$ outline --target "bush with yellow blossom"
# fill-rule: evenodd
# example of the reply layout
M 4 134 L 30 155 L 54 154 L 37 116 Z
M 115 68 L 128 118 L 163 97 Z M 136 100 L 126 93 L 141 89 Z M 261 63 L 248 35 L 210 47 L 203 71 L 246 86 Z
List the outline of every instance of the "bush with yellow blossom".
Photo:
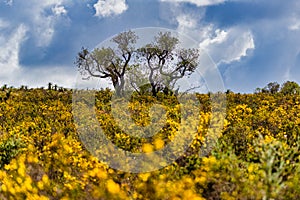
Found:
M 22 89 L 5 88 L 0 91 L 0 96 L 5 96 L 9 91 L 9 98 L 0 98 L 0 199 L 134 199 L 193 199 L 197 200 L 210 199 L 296 199 L 300 198 L 300 167 L 299 163 L 300 133 L 300 97 L 296 95 L 270 94 L 241 94 L 227 93 L 227 102 L 226 119 L 221 123 L 217 114 L 212 118 L 210 98 L 208 94 L 199 94 L 200 109 L 199 116 L 193 123 L 198 125 L 194 138 L 185 154 L 179 157 L 174 163 L 156 171 L 143 173 L 134 173 L 118 171 L 110 167 L 96 158 L 88 152 L 78 136 L 72 114 L 72 91 L 68 90 L 59 91 L 39 89 L 26 90 Z M 95 106 L 97 118 L 107 137 L 117 146 L 125 150 L 137 153 L 147 153 L 162 149 L 171 142 L 181 126 L 180 122 L 181 118 L 180 108 L 174 97 L 158 96 L 159 104 L 166 107 L 166 123 L 160 131 L 153 137 L 138 138 L 130 136 L 123 130 L 119 128 L 111 114 L 111 106 L 109 102 L 113 92 L 107 90 L 102 90 L 96 94 Z M 133 120 L 144 126 L 149 123 L 150 115 L 146 112 L 156 99 L 135 96 L 129 106 Z M 208 155 L 201 157 L 199 151 L 210 134 L 220 137 L 216 145 Z M 188 127 L 184 127 L 188 133 L 192 130 Z M 219 124 L 225 125 L 220 128 Z

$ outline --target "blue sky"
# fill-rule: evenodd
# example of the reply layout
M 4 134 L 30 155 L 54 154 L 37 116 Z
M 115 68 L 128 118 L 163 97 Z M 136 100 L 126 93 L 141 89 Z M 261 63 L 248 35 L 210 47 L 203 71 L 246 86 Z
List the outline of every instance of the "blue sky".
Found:
M 287 80 L 300 81 L 300 2 L 296 0 L 291 0 L 287 3 L 281 0 L 144 0 L 30 0 L 0 0 L 0 85 L 7 84 L 17 87 L 24 85 L 35 87 L 46 86 L 49 81 L 65 87 L 73 87 L 77 72 L 74 63 L 76 55 L 83 45 L 91 49 L 102 41 L 116 34 L 126 30 L 145 27 L 162 27 L 182 32 L 191 37 L 197 42 L 199 47 L 205 49 L 216 64 L 221 74 L 225 87 L 236 92 L 253 92 L 256 87 L 264 87 L 267 83 L 275 81 L 282 83 Z

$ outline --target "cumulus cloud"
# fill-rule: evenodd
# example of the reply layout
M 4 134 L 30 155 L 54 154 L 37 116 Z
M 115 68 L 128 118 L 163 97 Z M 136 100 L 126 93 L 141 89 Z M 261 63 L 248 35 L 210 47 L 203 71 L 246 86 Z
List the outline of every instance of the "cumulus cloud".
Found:
M 125 1 L 126 0 L 98 0 L 98 1 L 95 5 L 94 3 L 94 7 L 96 11 L 95 16 L 102 17 L 106 17 L 114 15 L 118 15 L 124 12 L 128 9 L 128 7 Z
M 219 29 L 215 30 L 215 34 L 213 36 L 209 37 L 202 41 L 199 45 L 200 48 L 205 50 L 212 58 L 218 65 L 223 62 L 228 64 L 235 61 L 239 61 L 242 57 L 247 56 L 247 51 L 255 48 L 254 40 L 251 31 L 236 27 L 233 27 L 227 30 L 221 30 Z
M 210 36 L 207 36 L 208 35 L 207 32 L 210 31 L 211 31 L 211 27 L 209 26 L 207 31 L 204 32 L 206 33 L 205 36 L 207 37 L 203 37 L 206 38 L 199 44 L 200 48 L 205 49 L 206 49 L 213 45 L 220 44 L 227 40 L 228 36 L 228 32 L 224 31 L 225 30 L 216 29 L 214 32 L 213 37 L 211 33 Z
M 0 47 L 1 45 L 0 52 L 0 67 L 1 71 L 0 75 L 2 81 L 3 78 L 12 78 L 19 69 L 20 71 L 19 62 L 19 51 L 21 43 L 25 40 L 27 28 L 23 25 L 20 25 L 11 35 L 10 37 L 2 36 L 6 39 L 1 41 Z
M 205 7 L 199 8 L 195 11 L 191 10 L 182 10 L 182 5 L 178 4 L 175 4 L 171 6 L 174 11 L 170 22 L 174 24 L 173 20 L 175 19 L 177 26 L 177 31 L 186 35 L 194 39 L 194 44 L 189 45 L 195 48 L 201 49 L 198 70 L 197 68 L 198 73 L 195 73 L 190 77 L 196 85 L 202 85 L 201 80 L 203 77 L 206 87 L 207 85 L 209 91 L 221 91 L 225 90 L 222 79 L 227 80 L 228 71 L 232 69 L 234 65 L 240 61 L 243 57 L 251 55 L 250 53 L 255 49 L 255 45 L 253 33 L 249 29 L 244 26 L 236 26 L 221 28 L 214 24 L 205 22 L 203 19 L 205 11 Z M 222 77 L 219 70 L 224 62 L 228 68 L 222 70 Z
M 22 18 L 25 20 L 11 21 L 7 21 L 7 19 L 0 18 L 0 85 L 7 84 L 17 87 L 23 85 L 27 85 L 31 87 L 36 87 L 47 86 L 47 82 L 51 82 L 69 88 L 73 87 L 76 79 L 77 71 L 73 66 L 53 65 L 49 66 L 29 67 L 20 64 L 20 50 L 26 39 L 30 38 L 34 40 L 37 47 L 47 47 L 51 42 L 55 33 L 56 26 L 64 16 L 68 19 L 66 5 L 71 1 L 67 0 L 29 0 L 27 1 L 21 1 L 13 5 L 13 9 L 21 9 L 18 14 L 19 18 L 18 19 Z
M 228 0 L 161 0 L 161 2 L 179 3 L 189 3 L 194 4 L 199 7 L 204 6 L 214 5 L 218 4 L 223 3 Z
M 61 17 L 67 18 L 67 10 L 65 6 L 71 2 L 70 0 L 36 0 L 18 1 L 6 0 L 6 4 L 12 5 L 6 8 L 14 12 L 18 11 L 13 15 L 17 17 L 11 17 L 8 19 L 13 26 L 17 26 L 21 23 L 25 24 L 28 27 L 29 37 L 33 37 L 35 42 L 38 47 L 44 47 L 48 46 L 51 42 L 55 33 L 56 26 L 61 19 L 64 19 Z M 0 30 L 5 24 L 1 20 L 0 22 Z
M 186 29 L 186 28 L 188 29 L 195 28 L 197 24 L 197 20 L 194 18 L 188 15 L 183 15 L 185 14 L 181 15 L 180 15 L 176 17 L 176 19 L 178 23 L 178 29 Z
M 29 30 L 23 23 L 16 28 L 8 35 L 0 34 L 0 85 L 6 84 L 16 86 L 27 85 L 31 87 L 37 87 L 46 86 L 48 82 L 52 82 L 59 85 L 63 85 L 65 87 L 72 87 L 76 76 L 76 70 L 73 70 L 67 67 L 50 67 L 28 68 L 20 65 L 19 56 L 19 52 L 22 44 L 27 38 L 27 34 Z M 0 23 L 4 24 L 9 27 L 9 24 L 0 19 Z
M 63 4 L 67 3 L 69 1 L 67 0 L 46 0 L 42 1 L 38 0 L 28 0 L 32 2 L 30 4 L 27 0 L 27 4 L 31 5 L 31 12 L 24 13 L 30 17 L 32 23 L 31 27 L 32 33 L 35 37 L 37 46 L 40 47 L 44 47 L 49 45 L 50 44 L 55 33 L 55 26 L 58 21 L 60 16 L 65 15 L 67 14 L 67 10 L 65 8 Z M 52 11 L 52 14 L 47 13 L 46 10 L 49 9 Z
M 253 35 L 251 31 L 243 28 L 235 27 L 228 28 L 225 30 L 216 27 L 212 24 L 200 25 L 192 14 L 181 14 L 176 17 L 178 23 L 177 30 L 180 32 L 188 35 L 195 39 L 199 44 L 199 48 L 206 51 L 212 58 L 216 64 L 224 63 L 228 63 L 240 60 L 243 56 L 247 56 L 247 51 L 255 48 L 254 40 Z

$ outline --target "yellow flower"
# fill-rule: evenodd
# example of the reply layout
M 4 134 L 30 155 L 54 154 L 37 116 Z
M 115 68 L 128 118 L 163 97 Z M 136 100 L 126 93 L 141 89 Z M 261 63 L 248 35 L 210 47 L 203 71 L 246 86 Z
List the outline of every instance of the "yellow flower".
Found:
M 24 184 L 25 188 L 29 191 L 33 190 L 32 189 L 32 184 L 31 186 L 32 181 L 30 177 L 26 177 Z
M 64 183 L 64 186 L 71 190 L 73 189 L 73 187 L 70 183 L 66 183 L 65 185 Z
M 255 179 L 255 176 L 251 174 L 250 176 L 249 174 L 249 180 L 252 181 Z
M 142 180 L 142 181 L 146 182 L 150 176 L 152 174 L 148 173 L 142 173 L 144 174 L 139 174 L 139 176 Z
M 20 177 L 17 177 L 16 180 L 20 185 L 23 181 Z
M 254 171 L 254 165 L 252 164 L 251 163 L 248 167 L 248 172 L 250 173 Z
M 162 149 L 164 146 L 164 141 L 160 139 L 156 139 L 154 142 L 155 149 Z
M 98 170 L 97 174 L 96 174 L 98 178 L 102 179 L 106 179 L 107 177 L 107 173 L 106 172 L 102 170 Z
M 4 192 L 8 191 L 7 190 L 7 188 L 5 184 L 2 184 L 1 186 L 1 190 Z
M 120 189 L 119 185 L 112 180 L 110 178 L 107 182 L 107 186 L 106 184 L 107 189 L 110 193 L 115 194 L 119 193 Z
M 109 174 L 113 174 L 114 172 L 114 170 L 113 169 L 109 169 L 108 172 Z
M 192 199 L 190 198 L 194 195 L 193 194 L 192 190 L 188 189 L 189 190 L 185 190 L 183 193 L 183 195 L 184 199 Z
M 207 165 L 214 165 L 217 161 L 215 157 L 213 156 L 209 156 L 211 157 L 206 158 L 208 157 L 204 157 L 203 160 L 204 164 Z
M 45 189 L 44 188 L 44 185 L 42 181 L 40 181 L 37 183 L 37 187 L 41 190 Z
M 38 158 L 37 157 L 33 155 L 29 155 L 27 159 L 28 162 L 33 163 L 38 163 Z
M 18 174 L 23 177 L 24 177 L 26 172 L 25 173 L 25 168 L 22 164 L 18 169 Z
M 49 179 L 47 175 L 45 173 L 42 178 L 43 183 L 46 185 L 49 183 Z
M 5 170 L 9 170 L 10 169 L 10 165 L 7 165 L 7 163 L 4 167 Z
M 202 176 L 200 177 L 198 177 L 194 180 L 197 182 L 201 184 L 205 184 L 206 180 L 206 177 Z
M 9 192 L 14 195 L 16 192 L 14 188 L 12 186 L 10 189 L 9 187 Z
M 45 196 L 37 196 L 39 197 L 35 199 L 44 200 L 49 200 L 49 198 Z
M 152 152 L 153 150 L 153 146 L 150 144 L 144 144 L 142 148 L 143 150 L 143 152 L 148 153 Z

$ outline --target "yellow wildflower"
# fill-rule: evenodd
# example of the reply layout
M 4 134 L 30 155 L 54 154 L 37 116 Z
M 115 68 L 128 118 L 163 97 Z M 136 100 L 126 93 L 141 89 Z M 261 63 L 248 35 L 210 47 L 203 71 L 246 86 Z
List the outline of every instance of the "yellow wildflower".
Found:
M 144 144 L 142 148 L 143 150 L 143 152 L 148 153 L 152 152 L 153 150 L 153 146 L 150 144 Z
M 160 139 L 156 139 L 154 142 L 155 149 L 162 149 L 164 146 L 164 141 Z
M 115 194 L 119 193 L 120 189 L 119 185 L 112 180 L 110 178 L 107 182 L 107 186 L 106 186 L 108 191 L 113 194 Z

